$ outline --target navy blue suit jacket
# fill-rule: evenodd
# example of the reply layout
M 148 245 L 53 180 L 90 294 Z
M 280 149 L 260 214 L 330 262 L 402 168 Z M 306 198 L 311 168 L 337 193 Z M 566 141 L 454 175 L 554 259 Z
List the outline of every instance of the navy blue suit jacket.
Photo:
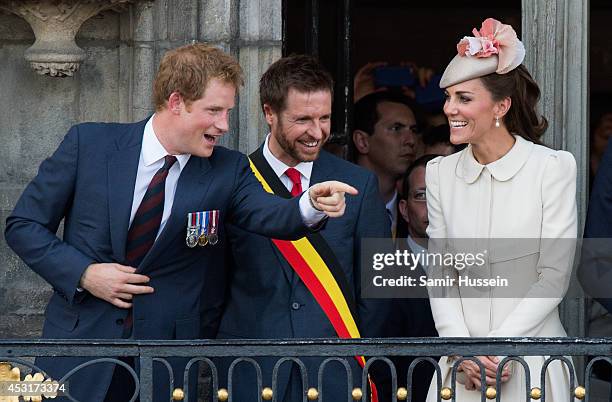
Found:
M 227 225 L 227 236 L 231 246 L 229 288 L 227 303 L 221 322 L 218 337 L 226 339 L 313 338 L 338 338 L 336 333 L 323 311 L 307 288 L 269 238 L 253 234 L 233 225 Z M 328 221 L 325 227 L 319 232 L 334 252 L 351 287 L 360 315 L 367 315 L 368 328 L 360 328 L 362 336 L 376 336 L 388 312 L 379 311 L 360 298 L 359 258 L 362 238 L 390 237 L 389 225 L 383 202 L 380 198 L 376 177 L 369 171 L 338 158 L 322 150 L 318 159 L 314 161 L 310 185 L 327 180 L 340 180 L 358 189 L 359 195 L 346 197 L 346 210 L 343 217 Z M 256 383 L 253 369 L 245 364 L 238 365 L 234 377 L 234 400 L 242 402 L 256 401 Z M 337 368 L 330 367 L 325 373 L 324 399 L 331 401 L 346 400 L 345 374 Z M 289 384 L 289 370 L 283 370 L 279 376 L 277 394 L 282 402 L 284 396 L 292 401 L 302 400 L 301 396 L 292 394 L 288 387 L 295 389 L 297 384 Z M 271 386 L 272 370 L 277 358 L 257 359 L 262 368 L 264 386 Z M 316 386 L 318 366 L 322 359 L 306 358 L 305 362 L 310 377 L 307 387 Z M 361 382 L 361 371 L 354 359 L 350 358 L 355 380 Z M 224 369 L 220 370 L 221 384 L 225 387 L 228 361 L 224 361 Z
M 609 240 L 612 236 L 612 141 L 608 141 L 608 145 L 600 164 L 594 181 L 588 208 L 584 233 L 585 240 L 582 248 L 582 255 L 580 268 L 578 272 L 578 276 L 585 291 L 591 295 L 606 308 L 608 312 L 612 312 L 612 293 L 609 279 L 612 272 L 612 245 Z M 586 240 L 588 238 L 601 240 Z
M 388 338 L 433 337 L 438 337 L 426 289 L 420 289 L 420 294 L 415 293 L 413 298 L 397 298 L 390 300 L 392 313 L 386 323 L 383 336 Z M 427 362 L 417 364 L 413 372 L 410 390 L 413 402 L 425 402 L 432 377 L 435 371 L 434 366 Z M 388 368 L 377 362 L 374 371 L 378 380 L 380 401 L 391 401 L 391 379 L 388 375 Z M 390 358 L 396 367 L 398 387 L 406 387 L 408 383 L 408 370 L 415 357 L 400 357 L 396 356 Z M 395 239 L 397 250 L 413 252 L 408 246 L 405 237 Z M 413 277 L 417 278 L 427 275 L 420 264 L 416 267 Z M 436 362 L 440 357 L 433 357 Z
M 88 293 L 76 291 L 82 273 L 92 263 L 114 262 L 124 264 L 127 233 L 144 128 L 146 120 L 134 124 L 86 123 L 72 127 L 54 154 L 41 164 L 38 174 L 26 188 L 7 221 L 5 236 L 8 244 L 31 268 L 52 285 L 54 293 L 46 309 L 43 338 L 89 339 L 94 338 L 121 339 L 128 310 L 119 308 Z M 251 172 L 245 155 L 216 146 L 210 158 L 191 157 L 179 177 L 170 217 L 155 243 L 138 268 L 138 272 L 149 276 L 155 293 L 133 297 L 133 339 L 190 339 L 214 332 L 222 302 L 222 293 L 217 291 L 224 276 L 225 226 L 228 222 L 258 233 L 295 239 L 308 231 L 302 221 L 297 200 L 286 200 L 266 194 Z M 185 243 L 187 214 L 192 212 L 220 209 L 220 241 L 214 246 L 188 248 Z M 70 393 L 80 400 L 102 401 L 112 377 L 113 364 L 92 366 L 71 379 Z M 38 359 L 40 366 L 56 380 L 86 358 Z M 56 233 L 63 218 L 64 222 L 63 240 L 57 237 Z M 154 393 L 167 401 L 167 389 Z M 174 374 L 180 387 L 183 370 Z M 155 365 L 156 374 L 165 368 Z

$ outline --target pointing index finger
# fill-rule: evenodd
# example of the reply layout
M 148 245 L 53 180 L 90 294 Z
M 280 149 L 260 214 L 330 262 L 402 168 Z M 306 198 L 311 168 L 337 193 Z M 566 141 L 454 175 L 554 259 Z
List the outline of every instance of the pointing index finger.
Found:
M 343 192 L 352 195 L 356 195 L 359 193 L 357 189 L 345 183 L 341 182 L 333 182 L 331 186 L 332 193 L 333 192 Z

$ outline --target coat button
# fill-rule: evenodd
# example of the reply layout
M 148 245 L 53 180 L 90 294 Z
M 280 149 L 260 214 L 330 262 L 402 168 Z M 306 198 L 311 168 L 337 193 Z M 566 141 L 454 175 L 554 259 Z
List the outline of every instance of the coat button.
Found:
M 120 318 L 116 320 L 116 324 L 118 325 L 122 325 L 124 324 L 124 320 Z
M 295 310 L 299 310 L 301 306 L 300 303 L 296 302 L 293 302 L 291 306 L 292 309 Z

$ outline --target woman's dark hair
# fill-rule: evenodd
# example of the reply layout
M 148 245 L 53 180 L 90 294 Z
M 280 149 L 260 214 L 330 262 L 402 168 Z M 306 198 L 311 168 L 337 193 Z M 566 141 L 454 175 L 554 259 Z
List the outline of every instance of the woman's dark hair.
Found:
M 505 124 L 509 131 L 537 144 L 542 144 L 540 138 L 544 133 L 548 126 L 547 119 L 537 113 L 536 106 L 540 96 L 540 90 L 537 84 L 533 79 L 528 71 L 523 65 L 519 65 L 518 67 L 506 74 L 502 74 L 492 73 L 481 78 L 485 88 L 491 92 L 494 101 L 500 101 L 507 97 L 511 98 L 512 103 L 510 109 L 503 118 Z

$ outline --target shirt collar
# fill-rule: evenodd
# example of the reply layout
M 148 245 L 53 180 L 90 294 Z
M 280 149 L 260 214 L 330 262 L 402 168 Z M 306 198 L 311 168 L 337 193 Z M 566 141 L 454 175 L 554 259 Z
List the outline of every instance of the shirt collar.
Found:
M 267 134 L 263 148 L 263 154 L 265 158 L 272 168 L 278 177 L 282 176 L 285 172 L 290 166 L 288 166 L 273 155 L 269 148 L 269 138 L 271 134 Z M 305 177 L 309 184 L 312 171 L 313 166 L 313 162 L 299 162 L 294 168 L 299 171 L 301 175 Z
M 514 135 L 515 142 L 511 149 L 501 158 L 486 165 L 480 164 L 474 157 L 471 144 L 461 152 L 455 174 L 469 184 L 474 183 L 478 178 L 485 167 L 497 181 L 506 181 L 511 179 L 520 170 L 527 160 L 533 148 L 534 144 L 518 135 Z
M 395 215 L 394 210 L 395 212 L 396 203 L 398 195 L 397 189 L 393 195 L 393 196 L 389 202 L 385 205 L 387 209 L 393 213 L 393 215 Z
M 425 257 L 428 253 L 428 249 L 424 248 L 419 244 L 409 235 L 408 235 L 407 239 L 406 237 L 407 246 L 410 250 L 412 254 L 423 254 Z M 428 267 L 426 263 L 428 261 L 424 260 L 420 260 L 419 264 L 427 276 L 428 272 Z
M 147 121 L 144 130 L 142 145 L 142 158 L 145 166 L 149 166 L 159 161 L 169 154 L 159 141 L 153 129 L 153 119 L 155 115 L 154 115 Z M 181 154 L 176 156 L 181 171 L 187 163 L 190 158 L 191 154 Z
M 418 244 L 409 234 L 406 239 L 408 247 L 411 251 L 414 254 L 423 253 L 427 253 L 427 249 Z

